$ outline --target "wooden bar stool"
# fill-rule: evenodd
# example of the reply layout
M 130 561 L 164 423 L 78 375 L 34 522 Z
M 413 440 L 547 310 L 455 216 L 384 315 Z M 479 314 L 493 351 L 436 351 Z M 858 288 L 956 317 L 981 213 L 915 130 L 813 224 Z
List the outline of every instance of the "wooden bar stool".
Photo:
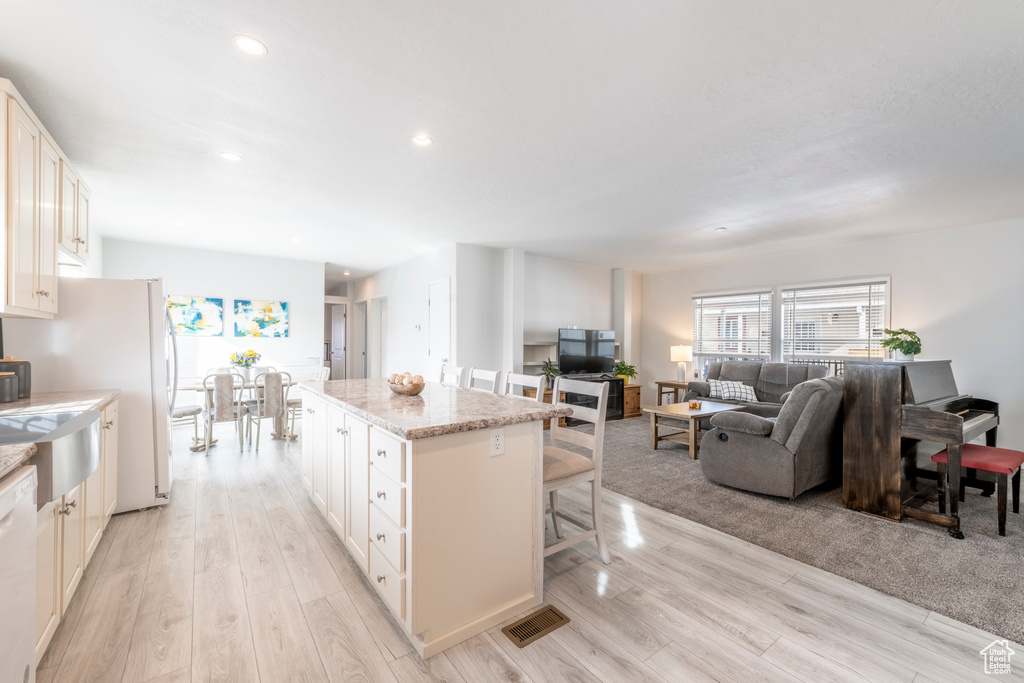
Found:
M 1020 474 L 1021 467 L 1024 463 L 1024 452 L 1007 449 L 971 444 L 965 444 L 962 448 L 961 464 L 963 468 L 991 472 L 997 475 L 998 530 L 1000 536 L 1006 536 L 1007 485 L 1008 477 L 1012 476 L 1012 489 L 1013 513 L 1019 513 Z M 932 456 L 932 460 L 938 464 L 938 483 L 940 512 L 945 513 L 946 480 L 948 463 L 948 454 L 945 450 Z M 957 495 L 962 500 L 961 491 L 950 491 L 950 495 Z

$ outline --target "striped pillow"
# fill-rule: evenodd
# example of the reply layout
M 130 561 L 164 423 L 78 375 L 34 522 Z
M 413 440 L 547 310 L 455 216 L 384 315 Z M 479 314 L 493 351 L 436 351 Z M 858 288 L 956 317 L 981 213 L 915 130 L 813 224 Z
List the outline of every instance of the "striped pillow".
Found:
M 724 381 L 709 379 L 710 391 L 710 398 L 717 398 L 721 399 L 742 401 L 754 403 L 759 402 L 753 388 L 741 382 L 731 381 Z

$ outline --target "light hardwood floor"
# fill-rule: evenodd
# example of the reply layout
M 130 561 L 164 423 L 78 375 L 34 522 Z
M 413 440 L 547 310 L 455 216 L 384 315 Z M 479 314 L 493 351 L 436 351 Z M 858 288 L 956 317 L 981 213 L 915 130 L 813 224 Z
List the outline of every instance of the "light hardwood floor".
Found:
M 232 449 L 231 425 L 223 425 L 209 457 L 186 450 L 187 429 L 177 434 L 172 501 L 167 507 L 115 516 L 41 664 L 37 681 L 111 681 L 140 682 L 227 681 L 276 683 L 298 681 L 441 681 L 473 683 L 489 681 L 840 681 L 986 681 L 979 652 L 997 637 L 606 490 L 605 517 L 613 563 L 604 566 L 591 542 L 559 553 L 546 560 L 545 599 L 569 616 L 572 622 L 524 649 L 516 648 L 496 627 L 425 662 L 421 661 L 300 486 L 299 443 L 265 439 L 259 454 Z M 562 493 L 562 508 L 585 519 L 589 508 L 587 487 Z M 1024 647 L 1012 644 L 1022 661 L 1011 679 L 1024 680 Z

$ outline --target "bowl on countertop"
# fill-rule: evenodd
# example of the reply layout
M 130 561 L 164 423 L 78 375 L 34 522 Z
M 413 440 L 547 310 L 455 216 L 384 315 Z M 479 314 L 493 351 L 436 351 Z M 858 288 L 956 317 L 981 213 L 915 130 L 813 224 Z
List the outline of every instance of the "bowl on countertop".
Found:
M 388 381 L 387 383 L 392 392 L 407 396 L 415 396 L 421 393 L 425 387 L 425 383 L 413 384 L 399 384 Z

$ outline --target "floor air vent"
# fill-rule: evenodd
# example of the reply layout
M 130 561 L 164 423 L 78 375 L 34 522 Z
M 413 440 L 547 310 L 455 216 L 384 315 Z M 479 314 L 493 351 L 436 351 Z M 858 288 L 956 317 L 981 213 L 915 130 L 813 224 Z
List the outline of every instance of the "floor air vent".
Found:
M 544 636 L 558 628 L 570 622 L 570 619 L 563 614 L 557 609 L 551 606 L 546 606 L 521 620 L 503 628 L 502 632 L 512 640 L 517 646 L 521 648 Z

